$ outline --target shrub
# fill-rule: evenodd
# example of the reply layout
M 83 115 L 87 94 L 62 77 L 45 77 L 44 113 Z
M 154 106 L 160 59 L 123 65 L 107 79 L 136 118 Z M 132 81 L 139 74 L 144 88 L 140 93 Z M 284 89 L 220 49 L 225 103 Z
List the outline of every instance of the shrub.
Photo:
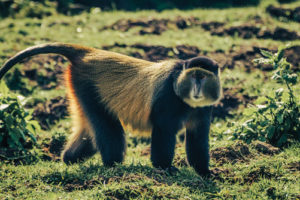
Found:
M 25 103 L 23 97 L 14 95 L 15 94 L 9 94 L 8 89 L 3 81 L 0 85 L 0 153 L 1 151 L 0 157 L 9 160 L 14 160 L 22 158 L 27 158 L 33 156 L 29 150 L 34 148 L 36 141 L 34 134 L 40 130 L 39 126 L 37 121 L 32 120 L 32 117 L 29 112 L 25 111 L 22 105 Z
M 287 62 L 285 58 L 283 58 L 284 52 L 284 48 L 280 48 L 276 54 L 261 50 L 261 53 L 267 58 L 259 58 L 254 61 L 258 63 L 263 63 L 272 64 L 274 69 L 273 75 L 271 79 L 276 81 L 287 87 L 285 88 L 278 88 L 273 91 L 273 95 L 260 98 L 260 102 L 264 102 L 264 104 L 251 108 L 245 110 L 245 115 L 248 120 L 241 124 L 234 125 L 234 139 L 241 139 L 249 143 L 254 140 L 266 141 L 274 146 L 281 147 L 287 146 L 291 141 L 300 141 L 300 104 L 296 97 L 292 85 L 297 84 L 297 75 L 291 72 L 291 64 Z

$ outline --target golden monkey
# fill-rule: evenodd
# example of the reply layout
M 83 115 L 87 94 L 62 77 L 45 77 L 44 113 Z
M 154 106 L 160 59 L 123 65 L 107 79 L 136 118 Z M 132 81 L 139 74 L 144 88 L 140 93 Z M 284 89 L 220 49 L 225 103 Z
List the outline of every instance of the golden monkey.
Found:
M 215 61 L 206 57 L 197 57 L 187 60 L 171 60 L 159 62 L 151 62 L 107 51 L 72 44 L 56 43 L 51 43 L 31 47 L 22 51 L 7 61 L 0 71 L 0 80 L 11 67 L 25 58 L 39 54 L 56 53 L 64 56 L 72 63 L 65 72 L 68 99 L 70 103 L 70 110 L 73 121 L 73 133 L 70 137 L 62 156 L 63 161 L 67 163 L 73 163 L 89 157 L 100 151 L 104 165 L 110 166 L 123 161 L 126 148 L 124 129 L 128 126 L 141 132 L 148 131 L 152 133 L 151 148 L 151 160 L 154 167 L 170 168 L 173 158 L 177 132 L 182 128 L 186 128 L 186 149 L 188 162 L 200 175 L 209 173 L 209 148 L 208 139 L 211 117 L 212 105 L 219 101 L 221 94 L 221 88 L 219 76 L 219 67 Z

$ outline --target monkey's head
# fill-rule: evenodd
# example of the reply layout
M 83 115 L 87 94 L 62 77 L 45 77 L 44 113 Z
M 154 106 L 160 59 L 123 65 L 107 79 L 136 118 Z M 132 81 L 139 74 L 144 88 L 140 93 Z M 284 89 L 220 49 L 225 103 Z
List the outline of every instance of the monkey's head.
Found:
M 184 61 L 180 66 L 180 73 L 178 73 L 174 81 L 174 90 L 177 96 L 178 96 L 186 103 L 192 107 L 202 107 L 211 105 L 217 103 L 221 97 L 221 88 L 219 76 L 219 68 L 216 62 L 210 58 L 204 57 L 197 57 Z

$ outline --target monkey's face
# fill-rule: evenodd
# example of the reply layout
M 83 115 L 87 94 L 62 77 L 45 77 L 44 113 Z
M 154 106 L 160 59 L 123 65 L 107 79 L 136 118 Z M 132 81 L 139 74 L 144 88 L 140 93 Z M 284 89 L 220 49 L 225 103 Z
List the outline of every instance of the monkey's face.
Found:
M 221 96 L 221 90 L 220 81 L 218 76 L 219 72 L 212 72 L 202 68 L 201 66 L 194 66 L 190 68 L 185 68 L 183 69 L 174 83 L 174 90 L 177 96 L 178 96 L 186 103 L 192 107 L 202 107 L 211 105 L 217 103 Z

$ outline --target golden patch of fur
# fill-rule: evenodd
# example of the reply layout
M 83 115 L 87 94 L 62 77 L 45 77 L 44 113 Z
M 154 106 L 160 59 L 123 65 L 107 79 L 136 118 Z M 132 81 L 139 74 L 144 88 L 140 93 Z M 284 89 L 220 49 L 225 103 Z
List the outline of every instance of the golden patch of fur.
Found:
M 66 71 L 65 74 L 65 81 L 67 89 L 67 96 L 69 103 L 69 111 L 71 115 L 72 119 L 72 133 L 69 138 L 68 142 L 65 149 L 69 149 L 70 145 L 72 145 L 75 140 L 76 142 L 80 136 L 84 133 L 84 134 L 89 136 L 92 140 L 94 142 L 92 131 L 92 129 L 89 124 L 75 94 L 75 93 L 71 80 L 71 66 L 69 66 Z
M 92 79 L 98 89 L 99 94 L 99 98 L 110 111 L 119 118 L 125 129 L 135 133 L 138 130 L 139 135 L 148 135 L 152 128 L 149 118 L 151 109 L 151 105 L 154 91 L 158 89 L 165 79 L 169 76 L 171 69 L 174 65 L 175 61 L 166 61 L 158 63 L 155 63 L 115 53 L 102 50 L 93 49 L 93 50 L 86 53 L 83 58 L 76 59 L 71 69 L 72 73 L 81 80 Z

